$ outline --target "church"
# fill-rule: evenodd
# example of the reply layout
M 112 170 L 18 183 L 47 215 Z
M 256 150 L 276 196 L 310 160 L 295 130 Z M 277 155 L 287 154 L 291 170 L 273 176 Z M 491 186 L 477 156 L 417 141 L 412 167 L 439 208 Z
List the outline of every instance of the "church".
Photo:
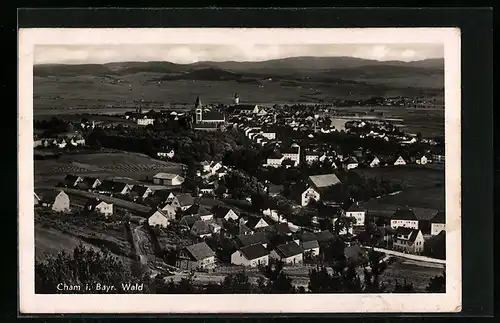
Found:
M 225 114 L 221 112 L 215 111 L 211 111 L 207 109 L 204 109 L 200 99 L 201 98 L 197 97 L 195 105 L 195 119 L 193 125 L 193 130 L 217 130 L 220 125 L 226 122 Z

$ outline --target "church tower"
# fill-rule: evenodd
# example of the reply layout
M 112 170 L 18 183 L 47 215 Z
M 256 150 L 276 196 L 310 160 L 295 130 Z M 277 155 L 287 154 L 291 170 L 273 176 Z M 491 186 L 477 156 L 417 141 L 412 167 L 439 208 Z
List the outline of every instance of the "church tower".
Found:
M 196 123 L 201 123 L 202 121 L 202 112 L 203 114 L 202 108 L 202 104 L 200 99 L 199 96 L 198 96 L 195 103 L 195 107 Z
M 200 99 L 199 96 L 198 96 L 195 103 L 195 109 L 202 108 L 202 104 Z
M 237 105 L 239 104 L 239 97 L 237 93 L 235 93 L 234 98 L 234 104 Z

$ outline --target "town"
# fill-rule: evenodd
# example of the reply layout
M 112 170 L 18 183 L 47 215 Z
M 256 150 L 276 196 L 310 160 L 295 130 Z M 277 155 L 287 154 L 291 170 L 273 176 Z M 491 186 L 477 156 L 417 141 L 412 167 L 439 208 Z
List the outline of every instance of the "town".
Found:
M 76 226 L 87 226 L 78 237 L 120 256 L 140 262 L 154 280 L 162 279 L 170 292 L 175 292 L 172 284 L 193 280 L 199 285 L 224 284 L 229 276 L 244 273 L 254 285 L 264 285 L 276 292 L 279 269 L 290 281 L 289 285 L 305 292 L 322 292 L 313 282 L 324 273 L 317 268 L 328 266 L 352 269 L 366 281 L 387 275 L 384 280 L 395 286 L 389 292 L 424 291 L 429 281 L 421 283 L 394 280 L 379 267 L 400 260 L 426 265 L 441 273 L 445 268 L 444 139 L 405 131 L 404 120 L 391 118 L 378 111 L 377 106 L 419 104 L 421 99 L 374 98 L 365 113 L 351 112 L 340 105 L 316 104 L 264 105 L 248 104 L 236 93 L 229 104 L 203 104 L 203 98 L 197 97 L 190 108 L 146 109 L 140 104 L 131 111 L 122 114 L 74 116 L 72 120 L 57 117 L 34 124 L 35 175 L 43 177 L 40 184 L 35 183 L 35 221 L 44 228 L 55 226 L 68 233 Z M 112 161 L 105 165 L 92 165 L 92 156 L 107 155 Z M 118 234 L 121 226 L 126 232 L 123 239 L 107 239 L 110 230 Z

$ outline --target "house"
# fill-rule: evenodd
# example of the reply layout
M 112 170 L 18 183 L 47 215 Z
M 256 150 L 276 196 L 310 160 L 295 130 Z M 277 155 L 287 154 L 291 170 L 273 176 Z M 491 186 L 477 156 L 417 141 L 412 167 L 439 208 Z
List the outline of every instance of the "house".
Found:
M 203 206 L 201 206 L 198 204 L 194 204 L 182 212 L 186 215 L 196 215 L 200 216 L 200 219 L 206 221 L 213 219 L 213 213 Z
M 231 264 L 251 267 L 255 267 L 260 265 L 264 266 L 268 265 L 269 261 L 269 252 L 264 246 L 260 244 L 256 244 L 241 248 L 241 249 L 234 252 L 231 256 Z
M 441 209 L 431 220 L 431 235 L 437 235 L 441 233 L 441 231 L 446 231 L 446 218 L 445 211 Z
M 161 212 L 170 220 L 174 220 L 176 216 L 176 210 L 171 204 L 167 204 L 161 208 Z
M 41 205 L 45 207 L 50 207 L 53 211 L 58 212 L 68 212 L 70 209 L 70 200 L 68 195 L 62 190 L 58 191 L 51 191 L 44 194 L 41 200 Z
M 190 231 L 191 235 L 201 238 L 203 238 L 208 237 L 212 235 L 212 229 L 208 221 L 205 221 L 200 219 L 193 224 Z
M 321 198 L 321 191 L 331 186 L 336 185 L 342 183 L 335 174 L 326 174 L 324 175 L 319 175 L 309 176 L 308 183 L 305 190 L 303 190 L 300 196 L 300 200 L 301 206 L 305 206 L 309 204 L 313 200 L 318 202 Z
M 364 226 L 366 210 L 364 208 L 360 207 L 358 202 L 355 202 L 347 209 L 345 215 L 348 217 L 354 217 L 357 221 L 352 225 L 357 226 Z
M 343 161 L 343 167 L 347 170 L 349 170 L 354 169 L 358 167 L 359 163 L 357 159 L 358 158 L 353 157 L 349 157 Z
M 269 243 L 267 236 L 265 232 L 257 232 L 257 233 L 245 235 L 243 234 L 237 235 L 234 240 L 237 247 L 237 248 L 241 248 L 247 246 L 259 244 L 267 248 L 267 244 Z
M 267 158 L 267 162 L 265 166 L 269 167 L 273 167 L 277 168 L 281 167 L 283 162 L 285 159 L 286 158 L 282 155 L 280 154 L 276 154 L 273 156 L 269 156 L 271 157 Z M 295 162 L 294 163 L 295 165 Z
M 198 196 L 202 197 L 203 196 L 214 196 L 215 194 L 215 184 L 213 183 L 209 183 L 211 184 L 207 184 L 199 185 L 197 188 Z
M 153 176 L 153 183 L 159 185 L 179 186 L 180 185 L 184 182 L 184 178 L 181 176 L 176 174 L 166 173 L 159 173 Z
M 176 264 L 177 267 L 184 270 L 192 270 L 209 268 L 213 268 L 215 265 L 215 252 L 204 242 L 194 244 L 183 248 L 180 252 Z
M 271 251 L 270 256 L 271 258 L 279 260 L 286 264 L 299 264 L 303 262 L 303 249 L 294 241 L 287 242 L 289 243 L 279 245 L 273 250 Z
M 99 179 L 92 177 L 86 177 L 76 185 L 77 187 L 78 188 L 82 190 L 93 190 L 97 188 L 101 183 Z
M 424 155 L 420 156 L 418 156 L 415 161 L 417 163 L 415 164 L 424 165 L 430 162 L 430 160 Z
M 306 254 L 308 253 L 312 256 L 314 257 L 319 255 L 319 244 L 317 240 L 312 240 L 308 241 L 302 241 L 300 245 Z
M 129 193 L 129 194 L 134 200 L 139 199 L 145 200 L 143 199 L 145 199 L 153 193 L 153 191 L 148 187 L 143 186 L 139 185 L 134 185 L 134 186 Z
M 88 200 L 85 206 L 86 211 L 95 212 L 103 215 L 106 217 L 113 215 L 113 204 L 111 203 L 107 203 L 104 201 L 95 198 Z
M 281 150 L 281 154 L 283 155 L 284 159 L 289 159 L 293 161 L 294 162 L 294 166 L 298 166 L 300 162 L 300 146 L 296 144 L 293 144 L 290 148 L 286 148 Z
M 307 151 L 305 154 L 305 159 L 306 163 L 311 164 L 312 164 L 315 162 L 319 161 L 320 155 L 318 152 L 312 151 Z
M 183 216 L 179 222 L 179 225 L 182 229 L 190 231 L 193 226 L 197 221 L 201 221 L 201 218 L 197 215 L 185 215 L 187 216 Z
M 395 166 L 402 165 L 406 165 L 406 163 L 405 159 L 401 156 L 400 156 L 394 161 L 393 165 Z
M 232 209 L 224 207 L 222 207 L 218 206 L 220 207 L 215 207 L 212 209 L 215 218 L 222 218 L 227 221 L 230 219 L 237 221 L 239 217 Z
M 395 229 L 399 227 L 403 227 L 415 229 L 419 229 L 419 221 L 415 214 L 411 208 L 405 207 L 407 208 L 398 208 L 391 218 L 390 224 L 391 228 Z
M 279 236 L 292 236 L 292 232 L 293 233 L 288 224 L 289 223 L 277 223 L 273 225 L 265 228 L 269 228 L 268 233 L 269 231 Z
M 193 205 L 194 205 L 194 200 L 190 193 L 182 193 L 180 194 L 175 194 L 175 195 L 172 201 L 172 206 L 177 209 L 178 208 L 184 211 L 186 210 Z
M 282 216 L 284 215 L 279 214 L 277 210 L 273 210 L 269 208 L 264 210 L 263 209 L 262 213 L 273 221 L 276 222 L 287 222 L 287 220 Z
M 248 217 L 248 219 L 245 219 L 241 218 L 240 221 L 240 225 L 243 225 L 250 229 L 250 230 L 255 231 L 256 229 L 263 228 L 269 226 L 269 224 L 263 219 L 265 218 L 261 218 L 253 216 L 252 217 Z
M 149 118 L 145 116 L 144 118 L 138 118 L 137 121 L 137 125 L 142 126 L 153 125 L 155 120 L 156 119 L 150 118 Z
M 175 153 L 173 149 L 164 149 L 166 150 L 159 151 L 157 152 L 157 156 L 161 158 L 168 158 L 170 159 L 174 157 Z
M 417 254 L 421 254 L 424 249 L 425 240 L 421 230 L 410 228 L 402 227 L 398 227 L 395 231 L 393 241 L 393 250 L 408 253 Z
M 83 179 L 82 177 L 70 174 L 68 174 L 65 178 L 63 182 L 65 187 L 67 187 L 69 188 L 77 186 L 77 184 L 83 181 Z
M 162 210 L 158 209 L 157 209 L 153 211 L 152 211 L 148 217 L 147 221 L 149 226 L 152 227 L 159 226 L 164 228 L 168 227 L 169 223 L 169 216 L 165 214 Z
M 334 239 L 334 235 L 329 231 L 328 230 L 324 230 L 315 234 L 315 237 L 320 244 L 328 242 Z M 303 241 L 305 241 L 303 237 Z
M 368 165 L 372 168 L 380 166 L 381 163 L 380 159 L 376 156 L 374 156 L 371 160 L 370 158 Z
M 114 182 L 113 190 L 112 193 L 116 194 L 125 195 L 130 193 L 134 186 L 134 185 L 129 184 L 121 182 Z
M 347 221 L 343 222 L 346 223 L 345 227 L 344 227 L 337 233 L 340 235 L 345 235 L 349 234 L 352 235 L 353 233 L 353 226 L 351 225 L 347 225 L 348 222 Z M 341 221 L 347 218 L 347 216 L 337 216 L 332 219 L 333 226 L 335 227 L 337 221 Z

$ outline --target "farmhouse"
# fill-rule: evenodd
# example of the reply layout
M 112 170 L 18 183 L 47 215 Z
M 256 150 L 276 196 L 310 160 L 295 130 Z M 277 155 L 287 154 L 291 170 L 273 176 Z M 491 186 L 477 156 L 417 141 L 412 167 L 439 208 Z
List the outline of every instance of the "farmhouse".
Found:
M 308 241 L 302 241 L 300 245 L 305 253 L 309 253 L 312 257 L 320 255 L 319 254 L 319 244 L 317 240 L 312 240 Z
M 299 201 L 301 206 L 305 206 L 309 204 L 313 200 L 318 202 L 321 198 L 321 192 L 325 189 L 331 186 L 336 185 L 341 183 L 337 176 L 334 174 L 327 174 L 323 175 L 318 175 L 310 176 L 308 180 L 308 186 L 306 183 L 305 190 L 301 190 Z M 302 184 L 302 188 L 304 187 Z
M 180 252 L 176 265 L 179 269 L 192 270 L 209 268 L 213 268 L 215 265 L 215 253 L 205 242 L 201 242 L 190 246 L 184 247 Z
M 424 245 L 425 241 L 421 230 L 403 227 L 399 227 L 395 230 L 395 234 L 393 240 L 393 248 L 395 251 L 399 251 L 416 254 L 421 254 L 424 249 Z
M 270 256 L 275 259 L 283 261 L 283 263 L 288 264 L 299 264 L 303 262 L 303 250 L 294 240 L 285 244 L 278 245 L 275 249 L 271 251 Z
M 100 200 L 96 198 L 94 198 L 87 201 L 85 208 L 87 211 L 94 212 L 104 215 L 106 217 L 113 215 L 113 204 L 111 203 L 107 203 L 104 201 Z
M 65 187 L 74 187 L 79 183 L 83 181 L 83 179 L 82 177 L 70 174 L 68 174 L 65 178 L 63 182 Z
M 193 205 L 194 205 L 194 200 L 190 193 L 182 193 L 180 194 L 175 194 L 175 195 L 172 201 L 172 206 L 177 209 L 178 208 L 184 211 L 186 210 Z
M 364 208 L 360 207 L 358 202 L 355 202 L 348 208 L 345 215 L 348 217 L 353 217 L 357 220 L 354 224 L 354 226 L 364 226 L 366 210 Z
M 260 244 L 256 244 L 241 248 L 241 249 L 234 252 L 231 256 L 231 263 L 235 265 L 240 265 L 252 267 L 255 267 L 259 265 L 265 266 L 268 265 L 269 259 L 269 251 L 265 247 Z
M 151 227 L 159 226 L 165 228 L 169 225 L 169 219 L 167 215 L 160 210 L 158 209 L 153 211 L 152 211 L 148 217 L 148 225 Z
M 60 191 L 51 191 L 44 194 L 41 201 L 41 205 L 45 207 L 50 207 L 53 211 L 58 212 L 66 212 L 70 210 L 70 200 L 68 195 L 62 190 Z
M 143 199 L 145 199 L 153 193 L 153 191 L 148 187 L 143 186 L 139 185 L 134 185 L 134 187 L 130 190 L 129 194 L 134 200 L 139 199 L 145 200 Z
M 194 204 L 182 212 L 186 215 L 196 215 L 200 216 L 201 220 L 207 221 L 213 219 L 213 213 L 203 206 L 201 206 L 198 204 Z
M 167 173 L 159 173 L 153 176 L 153 183 L 159 185 L 179 186 L 180 185 L 184 182 L 184 178 L 179 175 L 175 174 Z
M 446 230 L 446 226 L 445 221 L 446 223 L 446 219 L 445 211 L 439 211 L 431 220 L 431 235 L 437 235 Z
M 391 228 L 395 229 L 399 227 L 403 227 L 415 229 L 419 229 L 419 221 L 415 214 L 411 208 L 398 208 L 391 218 L 391 220 L 390 224 Z

